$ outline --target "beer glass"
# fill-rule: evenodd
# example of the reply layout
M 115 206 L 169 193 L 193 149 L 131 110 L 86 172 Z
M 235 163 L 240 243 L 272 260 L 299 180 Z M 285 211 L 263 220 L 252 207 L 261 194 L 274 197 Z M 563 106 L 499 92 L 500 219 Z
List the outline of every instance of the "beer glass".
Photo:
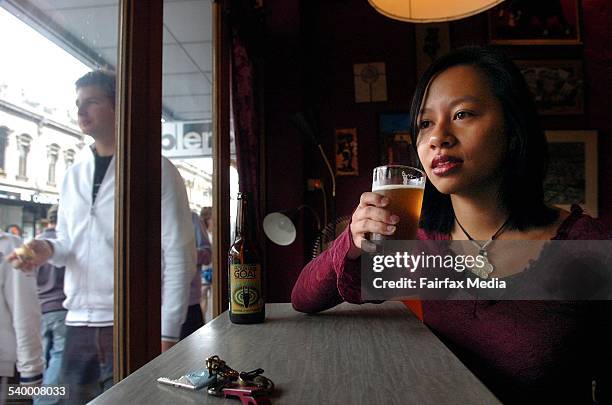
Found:
M 413 167 L 398 165 L 377 166 L 373 171 L 372 192 L 386 196 L 389 200 L 389 204 L 385 208 L 393 214 L 398 215 L 400 219 L 394 234 L 390 236 L 378 234 L 372 234 L 372 240 L 383 240 L 387 239 L 402 240 L 412 240 L 416 239 L 426 178 L 424 172 Z

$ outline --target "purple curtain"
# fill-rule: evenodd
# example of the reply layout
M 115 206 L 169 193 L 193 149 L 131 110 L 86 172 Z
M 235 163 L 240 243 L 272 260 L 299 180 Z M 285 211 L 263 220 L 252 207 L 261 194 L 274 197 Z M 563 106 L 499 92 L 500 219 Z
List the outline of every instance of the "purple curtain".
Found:
M 232 33 L 231 73 L 232 91 L 232 104 L 237 161 L 237 167 L 241 192 L 247 192 L 251 197 L 252 214 L 255 218 L 258 230 L 261 223 L 260 191 L 259 186 L 259 164 L 260 160 L 259 147 L 259 134 L 258 119 L 255 101 L 255 90 L 254 67 L 253 62 L 248 53 L 244 42 L 235 28 Z M 255 232 L 255 236 L 260 235 L 260 232 Z

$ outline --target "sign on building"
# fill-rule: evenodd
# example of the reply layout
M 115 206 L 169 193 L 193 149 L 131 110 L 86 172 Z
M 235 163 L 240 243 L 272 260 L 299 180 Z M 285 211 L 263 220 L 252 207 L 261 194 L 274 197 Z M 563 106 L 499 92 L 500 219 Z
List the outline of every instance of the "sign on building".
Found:
M 212 122 L 164 122 L 162 125 L 162 154 L 169 158 L 212 157 Z M 234 155 L 235 151 L 233 139 L 230 142 L 231 154 Z

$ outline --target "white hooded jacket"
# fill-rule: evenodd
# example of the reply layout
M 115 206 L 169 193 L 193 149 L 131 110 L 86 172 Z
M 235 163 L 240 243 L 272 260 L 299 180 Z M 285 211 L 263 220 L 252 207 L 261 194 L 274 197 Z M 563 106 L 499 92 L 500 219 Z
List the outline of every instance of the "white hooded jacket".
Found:
M 114 248 L 115 175 L 113 158 L 99 188 L 96 198 L 92 205 L 92 192 L 95 162 L 93 151 L 80 161 L 72 165 L 65 174 L 61 190 L 57 227 L 57 239 L 48 240 L 55 248 L 50 262 L 57 266 L 66 266 L 64 285 L 66 299 L 63 304 L 68 311 L 65 324 L 73 326 L 113 326 Z M 189 285 L 194 273 L 196 259 L 194 234 L 191 222 L 191 215 L 184 183 L 176 167 L 167 158 L 162 158 L 161 216 L 162 250 L 162 340 L 178 341 L 182 324 L 185 320 L 189 293 Z

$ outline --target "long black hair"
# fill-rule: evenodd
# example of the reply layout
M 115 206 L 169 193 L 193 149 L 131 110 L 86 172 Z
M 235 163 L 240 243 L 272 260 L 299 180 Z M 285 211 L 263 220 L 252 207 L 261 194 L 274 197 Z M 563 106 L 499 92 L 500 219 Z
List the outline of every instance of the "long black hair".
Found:
M 504 127 L 507 143 L 507 150 L 503 166 L 503 175 L 500 199 L 501 204 L 509 211 L 510 219 L 509 226 L 513 229 L 523 230 L 536 226 L 548 225 L 558 218 L 558 212 L 544 205 L 543 181 L 546 171 L 548 157 L 546 137 L 540 127 L 536 106 L 525 79 L 514 63 L 500 51 L 489 47 L 471 46 L 457 49 L 434 61 L 419 80 L 413 98 L 410 112 L 412 144 L 416 147 L 416 142 L 419 131 L 418 120 L 421 107 L 429 85 L 440 73 L 454 66 L 462 65 L 473 66 L 486 77 L 493 95 L 500 101 L 504 117 Z M 454 223 L 454 212 L 449 195 L 440 193 L 431 183 L 427 181 L 421 217 L 421 227 L 426 230 L 450 234 Z

